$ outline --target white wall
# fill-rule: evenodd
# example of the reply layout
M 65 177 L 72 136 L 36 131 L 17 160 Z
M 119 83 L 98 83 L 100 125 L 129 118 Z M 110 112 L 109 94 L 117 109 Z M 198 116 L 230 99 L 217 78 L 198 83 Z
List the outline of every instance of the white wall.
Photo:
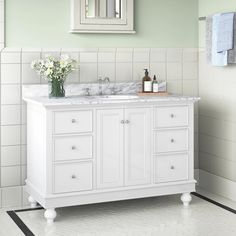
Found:
M 199 109 L 199 168 L 201 169 L 200 176 L 200 185 L 212 192 L 229 198 L 236 201 L 236 65 L 232 65 L 225 67 L 214 67 L 206 62 L 205 41 L 205 21 L 199 21 L 199 41 L 200 45 L 199 60 L 199 94 L 201 98 Z M 235 11 L 236 2 L 232 0 L 226 1 L 220 0 L 216 3 L 210 0 L 199 0 L 199 16 L 205 16 L 220 12 L 224 12 Z

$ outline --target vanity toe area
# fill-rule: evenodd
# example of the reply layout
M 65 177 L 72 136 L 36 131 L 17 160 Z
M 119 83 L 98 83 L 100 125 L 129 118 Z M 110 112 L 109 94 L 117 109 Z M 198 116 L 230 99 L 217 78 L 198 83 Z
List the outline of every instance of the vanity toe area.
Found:
M 176 194 L 182 194 L 181 199 L 185 207 L 191 202 L 191 192 L 195 191 L 194 168 L 194 104 L 199 98 L 173 96 L 155 97 L 124 96 L 117 99 L 100 97 L 72 97 L 61 99 L 49 99 L 45 97 L 24 97 L 27 104 L 27 121 L 28 127 L 27 136 L 28 140 L 27 153 L 28 162 L 27 171 L 27 188 L 33 208 L 37 202 L 46 209 L 45 214 L 48 223 L 52 223 L 56 217 L 56 208 L 70 206 L 121 200 Z

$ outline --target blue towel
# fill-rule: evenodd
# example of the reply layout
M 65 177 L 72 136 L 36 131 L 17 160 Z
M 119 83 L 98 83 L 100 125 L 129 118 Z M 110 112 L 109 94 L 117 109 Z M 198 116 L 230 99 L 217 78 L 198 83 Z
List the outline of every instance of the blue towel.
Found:
M 224 51 L 219 53 L 217 51 L 218 33 L 220 21 L 221 14 L 216 14 L 213 16 L 212 29 L 212 65 L 217 66 L 227 66 L 228 64 L 228 51 Z
M 218 28 L 217 33 L 217 51 L 218 53 L 226 51 L 234 49 L 233 48 L 233 44 L 234 20 L 234 13 L 223 13 L 219 18 Z

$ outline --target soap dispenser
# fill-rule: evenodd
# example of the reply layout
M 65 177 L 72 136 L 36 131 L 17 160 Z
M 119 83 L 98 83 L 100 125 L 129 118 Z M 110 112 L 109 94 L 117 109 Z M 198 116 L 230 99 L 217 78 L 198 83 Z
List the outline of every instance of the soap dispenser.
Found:
M 158 93 L 159 91 L 159 85 L 157 81 L 156 75 L 155 74 L 153 80 L 152 85 L 152 89 L 153 93 Z
M 149 78 L 149 74 L 148 69 L 144 69 L 145 71 L 145 76 L 143 77 L 142 84 L 143 91 L 141 92 L 145 93 L 149 93 L 152 92 L 152 81 L 150 77 Z

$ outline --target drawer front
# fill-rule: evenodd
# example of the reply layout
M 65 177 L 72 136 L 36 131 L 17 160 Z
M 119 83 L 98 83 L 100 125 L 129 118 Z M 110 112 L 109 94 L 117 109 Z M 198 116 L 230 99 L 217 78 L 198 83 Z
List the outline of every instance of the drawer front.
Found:
M 93 122 L 93 118 L 92 120 L 93 115 L 92 111 L 75 111 L 71 112 L 55 112 L 55 132 L 56 134 L 73 133 L 88 132 L 92 132 Z
M 188 179 L 188 156 L 187 154 L 185 155 L 165 156 L 160 157 L 156 158 L 155 169 L 155 182 L 157 183 L 168 182 L 179 181 L 183 181 Z
M 188 113 L 188 106 L 183 106 L 179 107 L 159 107 L 155 109 L 155 128 L 173 127 L 188 126 L 188 118 L 189 120 Z
M 171 152 L 186 151 L 188 150 L 188 129 L 183 129 L 179 130 L 174 130 L 156 131 L 155 134 L 155 143 L 154 147 L 155 149 L 155 153 Z
M 68 160 L 85 159 L 92 158 L 93 156 L 93 140 L 92 136 L 76 136 L 72 137 L 56 137 L 54 140 L 54 149 L 55 161 L 64 161 Z
M 55 166 L 54 187 L 54 192 L 57 193 L 75 192 L 78 191 L 92 190 L 92 182 L 93 178 L 92 169 L 92 163 L 74 163 L 72 164 L 60 164 Z

